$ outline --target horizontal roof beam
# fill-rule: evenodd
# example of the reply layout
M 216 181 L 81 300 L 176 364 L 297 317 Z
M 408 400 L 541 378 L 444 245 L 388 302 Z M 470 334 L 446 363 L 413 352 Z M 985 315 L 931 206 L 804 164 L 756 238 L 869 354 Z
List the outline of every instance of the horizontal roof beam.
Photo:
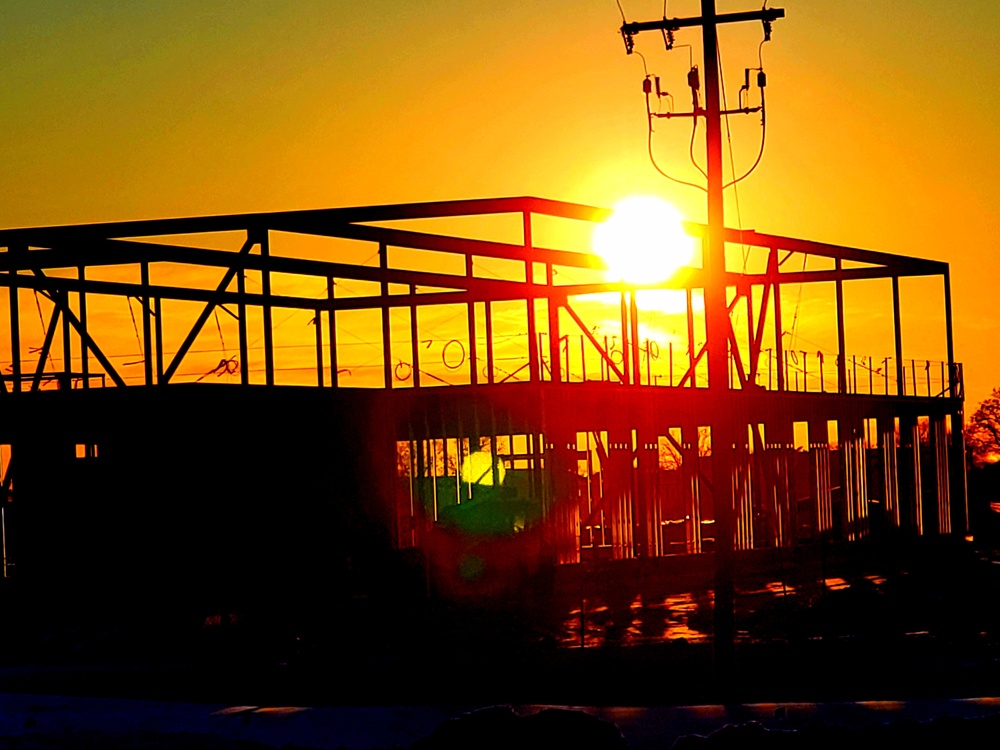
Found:
M 943 273 L 947 268 L 948 263 L 877 251 L 849 247 L 758 232 L 754 230 L 743 230 L 726 228 L 725 241 L 729 243 L 784 250 L 823 257 L 885 266 L 892 271 L 887 275 L 931 275 Z M 691 235 L 700 238 L 704 236 L 705 225 L 685 222 L 686 228 Z M 912 273 L 901 273 L 908 270 Z
M 438 218 L 526 212 L 584 221 L 601 221 L 610 214 L 609 210 L 587 205 L 530 197 L 499 198 L 351 207 L 146 220 L 0 230 L 0 246 L 23 244 L 48 247 L 58 243 L 73 240 L 142 237 L 167 235 L 255 230 L 278 228 L 309 233 L 338 224 L 430 218 Z

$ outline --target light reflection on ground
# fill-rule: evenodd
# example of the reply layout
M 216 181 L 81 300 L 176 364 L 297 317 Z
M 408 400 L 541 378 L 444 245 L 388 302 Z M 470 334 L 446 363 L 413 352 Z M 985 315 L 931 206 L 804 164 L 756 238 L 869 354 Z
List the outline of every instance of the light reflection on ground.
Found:
M 984 592 L 996 586 L 994 568 L 987 565 L 1000 557 L 942 556 L 930 565 L 930 557 L 859 561 L 820 556 L 811 558 L 804 552 L 780 565 L 744 556 L 735 577 L 734 625 L 736 645 L 791 645 L 821 641 L 833 643 L 862 642 L 879 654 L 884 645 L 995 649 L 1000 640 L 995 608 Z M 553 611 L 547 635 L 564 648 L 643 646 L 649 644 L 712 644 L 714 625 L 712 575 L 707 568 L 680 564 L 658 568 L 622 565 L 621 569 L 608 566 L 581 567 L 564 591 L 578 591 L 576 599 L 563 599 Z
M 558 644 L 567 648 L 591 648 L 611 645 L 622 646 L 672 642 L 694 644 L 711 643 L 713 594 L 710 590 L 645 597 L 638 593 L 626 604 L 621 600 L 615 605 L 599 595 L 588 596 L 577 606 L 565 612 L 559 627 Z M 844 596 L 880 596 L 887 579 L 878 575 L 864 575 L 851 582 L 842 577 L 823 577 L 809 585 L 799 582 L 794 585 L 782 580 L 761 580 L 737 588 L 735 612 L 737 622 L 736 643 L 759 643 L 790 638 L 790 623 L 796 622 L 799 628 L 796 635 L 809 639 L 829 637 L 824 616 L 810 618 L 810 611 L 824 604 L 826 599 Z M 900 634 L 908 636 L 927 634 L 926 630 L 914 630 L 910 628 Z M 805 633 L 800 625 L 806 621 Z M 581 627 L 581 608 L 584 614 Z
M 712 601 L 712 592 L 693 593 L 685 592 L 646 602 L 639 594 L 629 603 L 627 612 L 617 616 L 605 602 L 594 597 L 584 601 L 584 628 L 581 629 L 581 609 L 577 607 L 568 612 L 562 623 L 559 644 L 565 647 L 577 648 L 581 646 L 581 630 L 584 648 L 598 647 L 614 643 L 621 645 L 672 642 L 705 643 L 710 641 L 710 631 L 694 626 L 692 622 L 699 612 L 710 612 Z

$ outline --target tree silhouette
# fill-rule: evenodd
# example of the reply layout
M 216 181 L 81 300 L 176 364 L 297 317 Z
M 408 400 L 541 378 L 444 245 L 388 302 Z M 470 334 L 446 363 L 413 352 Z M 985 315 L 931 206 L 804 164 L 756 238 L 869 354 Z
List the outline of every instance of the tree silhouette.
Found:
M 970 418 L 965 429 L 965 439 L 968 450 L 974 464 L 978 465 L 1000 462 L 1000 388 L 994 388 L 990 396 L 984 400 Z

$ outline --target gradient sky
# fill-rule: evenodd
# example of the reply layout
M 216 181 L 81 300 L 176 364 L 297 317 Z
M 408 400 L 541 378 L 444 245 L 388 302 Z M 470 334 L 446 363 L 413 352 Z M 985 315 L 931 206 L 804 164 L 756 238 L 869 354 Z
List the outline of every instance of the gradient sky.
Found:
M 0 2 L 0 227 L 528 194 L 607 206 L 632 193 L 653 193 L 670 200 L 691 220 L 704 221 L 703 194 L 667 183 L 647 161 L 641 59 L 626 56 L 617 30 L 622 20 L 614 0 L 516 2 L 368 0 L 361 2 L 227 0 Z M 788 0 L 770 3 L 786 9 L 762 55 L 768 75 L 768 138 L 763 163 L 727 207 L 727 223 L 769 232 L 948 261 L 952 267 L 957 359 L 965 363 L 969 411 L 1000 382 L 1000 311 L 997 306 L 1000 154 L 1000 4 L 993 0 L 860 2 Z M 760 26 L 724 29 L 720 41 L 729 97 L 734 98 L 744 68 L 756 65 Z M 656 34 L 635 38 L 650 68 L 685 106 L 686 49 L 666 54 Z M 661 162 L 690 178 L 686 124 L 657 125 L 656 150 Z M 758 147 L 759 121 L 745 116 L 732 123 L 736 165 L 751 163 Z M 628 20 L 652 20 L 662 15 L 662 1 L 621 0 Z M 667 10 L 672 17 L 698 14 L 698 0 L 673 0 Z M 752 9 L 756 2 L 718 0 L 719 11 Z M 903 303 L 920 306 L 922 292 L 916 288 Z M 678 33 L 677 43 L 698 42 L 691 31 Z M 936 358 L 916 345 L 905 356 Z

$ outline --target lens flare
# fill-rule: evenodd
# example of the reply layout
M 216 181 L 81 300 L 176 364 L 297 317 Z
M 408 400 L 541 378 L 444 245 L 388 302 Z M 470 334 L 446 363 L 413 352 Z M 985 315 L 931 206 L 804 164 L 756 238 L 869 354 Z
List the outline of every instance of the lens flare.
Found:
M 492 454 L 488 452 L 478 451 L 470 454 L 463 459 L 460 469 L 460 476 L 463 483 L 491 486 L 494 482 L 494 460 Z M 499 484 L 503 484 L 506 473 L 503 461 L 496 461 L 496 476 Z
M 684 232 L 681 213 L 664 200 L 650 196 L 634 196 L 623 200 L 616 205 L 611 216 L 595 228 L 592 239 L 593 249 L 608 265 L 608 280 L 637 284 L 653 284 L 666 281 L 680 268 L 690 264 L 694 253 L 694 240 Z

